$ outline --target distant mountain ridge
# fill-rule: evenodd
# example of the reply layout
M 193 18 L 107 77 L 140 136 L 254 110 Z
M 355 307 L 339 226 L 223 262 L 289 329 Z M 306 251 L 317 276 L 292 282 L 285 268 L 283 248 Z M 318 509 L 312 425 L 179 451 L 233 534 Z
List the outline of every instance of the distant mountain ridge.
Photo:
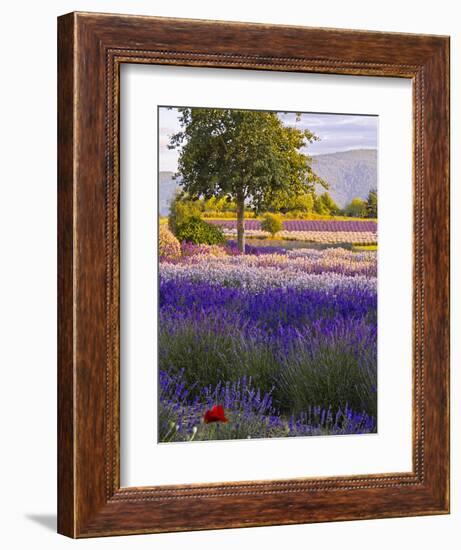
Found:
M 174 172 L 168 171 L 160 171 L 159 174 L 158 185 L 159 183 L 159 212 L 160 216 L 168 216 L 171 201 L 175 195 L 176 189 L 180 188 L 179 184 L 180 180 L 179 179 L 173 180 Z
M 354 198 L 358 197 L 366 199 L 370 190 L 377 190 L 377 150 L 373 149 L 359 149 L 342 152 L 320 155 L 312 157 L 312 167 L 315 173 L 327 182 L 330 186 L 328 191 L 332 198 L 340 207 L 344 207 Z M 319 194 L 325 191 L 322 186 L 317 186 L 316 190 Z
M 370 190 L 377 190 L 377 151 L 373 149 L 359 149 L 320 155 L 312 157 L 312 170 L 329 184 L 328 192 L 334 200 L 341 208 L 345 206 L 354 198 L 358 197 L 366 199 Z M 174 172 L 159 172 L 159 211 L 161 216 L 167 216 L 169 212 L 169 206 L 177 188 L 180 188 L 180 179 L 173 180 Z M 315 187 L 318 194 L 324 193 L 325 189 L 319 185 Z

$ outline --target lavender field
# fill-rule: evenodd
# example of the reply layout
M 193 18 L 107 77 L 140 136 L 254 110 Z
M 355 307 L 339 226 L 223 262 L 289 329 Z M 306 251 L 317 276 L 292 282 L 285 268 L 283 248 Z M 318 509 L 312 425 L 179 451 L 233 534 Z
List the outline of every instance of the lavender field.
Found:
M 308 243 L 329 244 L 336 244 L 345 243 L 361 245 L 377 245 L 377 222 L 373 220 L 353 221 L 331 220 L 284 220 L 282 229 L 277 234 L 278 238 L 289 241 L 303 241 Z M 271 235 L 262 229 L 260 220 L 250 219 L 245 221 L 245 233 L 249 237 L 264 239 Z M 206 220 L 211 224 L 221 228 L 227 237 L 237 237 L 236 220 L 219 219 L 221 220 Z
M 378 228 L 377 154 L 378 116 L 372 115 L 271 111 L 234 108 L 163 106 L 158 108 L 159 134 L 159 190 L 158 433 L 158 442 L 181 442 L 377 433 L 377 262 Z
M 172 241 L 161 256 L 159 284 L 159 441 L 181 441 L 367 433 L 376 432 L 377 394 L 377 338 L 376 251 L 354 252 L 345 248 L 299 249 L 247 246 L 245 255 L 240 254 L 232 240 L 223 245 L 197 245 Z
M 377 229 L 377 222 L 374 220 L 309 220 L 285 220 L 283 223 L 283 229 L 287 231 L 302 231 L 351 232 L 372 232 L 376 233 Z M 236 229 L 236 220 L 217 219 L 215 220 L 208 220 L 208 222 L 227 229 Z M 245 229 L 252 230 L 256 230 L 260 229 L 261 224 L 260 220 L 254 219 L 245 220 Z

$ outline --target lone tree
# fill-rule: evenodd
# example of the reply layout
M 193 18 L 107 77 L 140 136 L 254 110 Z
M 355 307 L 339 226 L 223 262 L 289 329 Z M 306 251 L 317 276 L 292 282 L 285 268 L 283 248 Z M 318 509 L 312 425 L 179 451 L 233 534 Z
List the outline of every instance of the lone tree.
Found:
M 347 216 L 353 217 L 362 218 L 366 217 L 367 209 L 367 202 L 359 197 L 355 197 L 346 207 L 345 211 Z
M 245 110 L 200 108 L 179 108 L 181 131 L 170 137 L 169 149 L 179 149 L 178 174 L 182 179 L 181 186 L 191 199 L 225 198 L 237 204 L 237 238 L 239 251 L 245 252 L 244 215 L 246 206 L 253 209 L 256 214 L 268 209 L 274 198 L 281 192 L 289 199 L 312 191 L 316 182 L 328 187 L 311 169 L 311 158 L 300 150 L 319 138 L 310 131 L 284 126 L 277 113 Z
M 367 217 L 370 218 L 377 218 L 378 216 L 378 204 L 377 191 L 375 190 L 370 190 L 367 200 Z

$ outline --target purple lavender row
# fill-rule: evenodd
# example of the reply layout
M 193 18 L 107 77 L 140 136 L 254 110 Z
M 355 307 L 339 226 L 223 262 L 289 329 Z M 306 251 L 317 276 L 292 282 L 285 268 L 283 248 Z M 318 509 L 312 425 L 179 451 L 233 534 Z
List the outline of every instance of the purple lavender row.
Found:
M 216 318 L 229 312 L 242 314 L 246 320 L 256 321 L 268 328 L 276 328 L 280 326 L 289 326 L 304 327 L 306 323 L 321 319 L 325 320 L 338 317 L 349 320 L 367 317 L 373 324 L 376 318 L 377 300 L 376 292 L 366 288 L 357 288 L 349 289 L 333 288 L 328 291 L 315 289 L 285 289 L 281 288 L 267 289 L 257 294 L 238 288 L 216 286 L 205 282 L 195 282 L 183 280 L 160 280 L 159 302 L 160 310 L 168 310 L 169 315 L 175 316 L 175 312 L 180 315 L 191 314 L 209 315 L 211 311 L 217 311 Z
M 336 348 L 340 345 L 349 350 L 358 362 L 363 364 L 363 355 L 373 356 L 373 366 L 375 362 L 377 349 L 377 325 L 365 318 L 347 319 L 338 314 L 326 319 L 313 319 L 307 324 L 300 322 L 303 317 L 288 320 L 285 324 L 277 323 L 261 314 L 254 318 L 245 317 L 244 312 L 221 312 L 215 308 L 187 313 L 173 312 L 171 308 L 165 308 L 160 312 L 159 321 L 162 333 L 170 340 L 179 339 L 186 335 L 191 335 L 187 343 L 196 349 L 206 347 L 212 339 L 223 341 L 232 338 L 243 348 L 258 347 L 262 350 L 270 351 L 282 366 L 290 362 L 290 354 L 302 352 L 312 356 L 328 346 Z M 161 366 L 168 368 L 170 359 L 169 348 L 159 350 L 159 361 Z
M 368 220 L 362 221 L 320 220 L 288 220 L 283 222 L 283 229 L 289 231 L 320 231 L 335 232 L 339 231 L 358 232 L 377 232 L 377 222 Z M 236 220 L 205 220 L 209 223 L 220 226 L 227 229 L 236 229 Z M 245 220 L 245 228 L 249 230 L 260 230 L 260 221 L 255 219 Z

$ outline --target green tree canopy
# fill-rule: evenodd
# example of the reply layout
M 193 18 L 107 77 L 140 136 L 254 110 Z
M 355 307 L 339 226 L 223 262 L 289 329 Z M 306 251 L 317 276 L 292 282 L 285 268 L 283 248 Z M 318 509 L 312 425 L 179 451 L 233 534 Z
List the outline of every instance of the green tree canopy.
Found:
M 312 213 L 314 206 L 314 197 L 312 192 L 299 194 L 295 196 L 289 195 L 282 191 L 276 194 L 268 208 L 271 211 L 286 213 L 296 211 L 306 213 Z
M 347 216 L 362 218 L 366 217 L 367 213 L 367 202 L 359 197 L 355 197 L 350 203 L 345 210 Z
M 334 201 L 328 192 L 325 192 L 314 200 L 314 207 L 315 211 L 319 214 L 330 215 L 335 215 L 339 214 L 340 210 L 338 206 Z
M 377 218 L 378 216 L 378 204 L 377 191 L 372 189 L 369 193 L 367 200 L 367 217 L 370 218 Z
M 237 204 L 237 229 L 239 250 L 244 253 L 244 211 L 246 205 L 258 213 L 267 209 L 278 193 L 282 192 L 290 199 L 300 194 L 312 192 L 316 183 L 327 185 L 312 171 L 311 158 L 300 150 L 319 138 L 310 131 L 284 126 L 275 112 L 229 109 L 179 108 L 182 131 L 171 136 L 169 147 L 179 149 L 178 173 L 182 176 L 182 188 L 192 198 L 226 197 Z

